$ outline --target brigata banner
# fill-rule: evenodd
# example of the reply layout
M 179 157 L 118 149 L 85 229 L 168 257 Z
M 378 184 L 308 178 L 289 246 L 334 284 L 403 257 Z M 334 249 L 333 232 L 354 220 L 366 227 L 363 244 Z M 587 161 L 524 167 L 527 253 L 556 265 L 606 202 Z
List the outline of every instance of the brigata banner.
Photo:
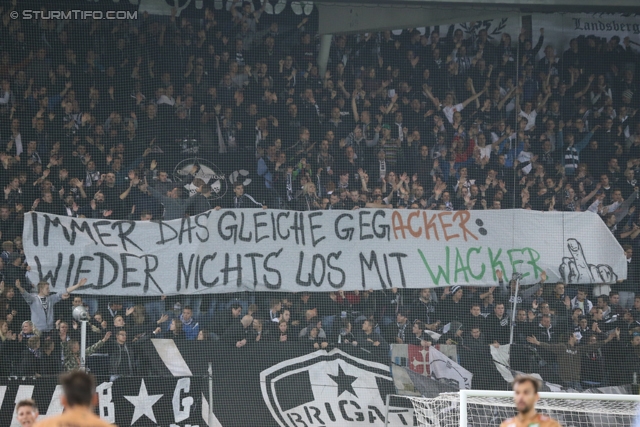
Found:
M 319 291 L 433 287 L 460 284 L 491 286 L 496 284 L 496 270 L 502 270 L 508 278 L 519 272 L 524 283 L 536 283 L 544 270 L 551 281 L 562 280 L 568 283 L 610 283 L 626 278 L 626 262 L 622 249 L 600 218 L 593 213 L 546 213 L 521 210 L 487 211 L 368 210 L 328 211 L 302 212 L 271 210 L 220 210 L 178 220 L 145 222 L 83 219 L 36 213 L 26 214 L 23 238 L 31 282 L 48 281 L 56 291 L 70 286 L 85 276 L 89 280 L 81 292 L 92 294 L 146 295 L 219 293 L 243 290 L 260 291 Z
M 98 396 L 97 413 L 104 421 L 120 426 L 138 426 L 189 427 L 204 426 L 203 407 L 208 412 L 207 402 L 205 398 L 207 391 L 206 379 L 199 378 L 122 377 L 112 382 L 108 377 L 98 377 L 96 391 Z M 15 410 L 15 404 L 24 399 L 33 399 L 38 406 L 40 414 L 38 421 L 61 414 L 64 409 L 60 400 L 63 393 L 62 386 L 58 385 L 58 377 L 44 377 L 39 379 L 18 379 L 4 378 L 0 379 L 0 425 L 10 427 L 20 427 Z M 218 424 L 210 427 L 222 427 Z
M 212 393 L 210 397 L 208 376 L 178 377 L 163 377 L 152 375 L 140 377 L 121 377 L 112 382 L 108 376 L 96 376 L 98 400 L 95 411 L 105 420 L 119 426 L 146 427 L 309 427 L 314 426 L 337 427 L 414 427 L 418 425 L 409 402 L 404 399 L 391 399 L 389 407 L 386 406 L 386 396 L 395 392 L 389 364 L 368 360 L 366 352 L 349 344 L 343 351 L 337 348 L 310 352 L 310 347 L 291 343 L 263 342 L 241 348 L 219 346 L 214 352 L 216 358 L 213 364 Z M 42 419 L 61 414 L 63 410 L 60 400 L 62 389 L 56 377 L 44 377 L 38 379 L 0 378 L 0 425 L 4 427 L 21 427 L 16 418 L 15 404 L 23 399 L 32 398 L 37 402 Z M 209 354 L 202 352 L 200 359 L 206 367 Z

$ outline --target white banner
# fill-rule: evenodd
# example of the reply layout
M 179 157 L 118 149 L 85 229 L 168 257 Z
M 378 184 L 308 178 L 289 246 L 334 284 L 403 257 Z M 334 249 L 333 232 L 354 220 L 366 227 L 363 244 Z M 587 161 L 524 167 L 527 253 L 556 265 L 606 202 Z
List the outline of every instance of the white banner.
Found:
M 508 383 L 512 383 L 514 378 L 510 369 L 510 343 L 505 345 L 501 345 L 497 348 L 492 345 L 489 346 L 494 363 L 498 371 L 502 376 Z
M 640 43 L 640 15 L 630 15 L 599 13 L 537 13 L 532 15 L 533 44 L 536 45 L 539 34 L 539 28 L 544 28 L 545 43 L 543 47 L 538 54 L 539 59 L 544 56 L 544 47 L 551 44 L 556 50 L 556 54 L 561 57 L 563 52 L 568 49 L 570 40 L 576 37 L 593 35 L 599 38 L 604 38 L 608 40 L 615 35 L 620 37 L 621 44 L 625 37 L 629 36 L 632 42 Z M 638 46 L 632 46 L 636 51 Z
M 472 33 L 477 34 L 482 30 L 486 30 L 488 38 L 493 44 L 499 44 L 504 33 L 508 34 L 513 42 L 515 43 L 520 33 L 521 24 L 518 15 L 502 16 L 498 12 L 495 19 L 484 20 L 466 23 L 460 23 L 455 25 L 455 29 L 462 29 L 465 38 L 469 37 Z M 446 36 L 449 26 L 440 25 L 440 37 Z
M 487 31 L 489 40 L 495 43 L 499 43 L 503 33 L 508 33 L 515 44 L 520 31 L 521 26 L 519 17 L 514 15 L 508 16 L 497 16 L 493 19 L 455 24 L 454 29 L 459 29 L 463 31 L 465 38 L 472 33 L 476 34 L 483 29 Z M 447 36 L 450 26 L 449 24 L 446 25 L 438 25 L 430 27 L 430 31 L 437 30 L 442 38 Z M 417 29 L 423 36 L 426 32 L 426 27 L 418 27 Z M 399 29 L 391 32 L 395 35 L 399 35 L 405 30 Z M 430 34 L 425 35 L 429 38 Z
M 23 238 L 27 261 L 31 269 L 27 277 L 34 283 L 43 280 L 50 282 L 54 290 L 62 290 L 86 276 L 88 283 L 80 292 L 92 294 L 142 295 L 220 293 L 244 290 L 269 291 L 318 291 L 432 287 L 455 285 L 494 286 L 497 280 L 495 270 L 503 270 L 508 279 L 516 272 L 522 275 L 523 283 L 536 283 L 544 270 L 551 281 L 562 280 L 568 283 L 610 283 L 626 278 L 626 262 L 622 249 L 600 218 L 593 213 L 548 213 L 519 210 L 489 211 L 362 210 L 354 211 L 329 211 L 301 212 L 270 210 L 220 210 L 178 220 L 150 222 L 93 220 L 34 213 L 26 214 Z
M 473 374 L 458 364 L 454 362 L 434 347 L 429 347 L 429 360 L 431 375 L 433 378 L 440 381 L 444 379 L 457 383 L 460 389 L 471 389 Z

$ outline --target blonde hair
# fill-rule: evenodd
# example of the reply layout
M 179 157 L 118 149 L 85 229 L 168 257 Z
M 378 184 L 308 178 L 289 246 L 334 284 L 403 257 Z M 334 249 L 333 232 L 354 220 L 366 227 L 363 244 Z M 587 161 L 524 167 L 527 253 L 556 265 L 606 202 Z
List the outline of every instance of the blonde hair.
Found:
M 35 327 L 34 323 L 30 320 L 27 320 L 22 323 L 21 328 L 26 324 L 28 324 L 32 327 L 33 333 L 34 335 L 39 337 L 41 334 L 39 330 Z
M 43 288 L 48 285 L 49 285 L 49 283 L 45 281 L 42 281 L 37 284 L 38 293 L 39 292 L 40 292 L 42 288 Z
M 316 187 L 314 182 L 307 182 L 303 187 L 303 191 L 305 194 L 309 194 L 309 190 L 311 186 Z

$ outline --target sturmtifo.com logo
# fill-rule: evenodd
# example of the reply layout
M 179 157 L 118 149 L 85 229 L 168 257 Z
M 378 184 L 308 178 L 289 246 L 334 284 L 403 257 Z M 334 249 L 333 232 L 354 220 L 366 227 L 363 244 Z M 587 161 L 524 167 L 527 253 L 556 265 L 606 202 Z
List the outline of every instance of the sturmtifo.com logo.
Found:
M 84 20 L 88 19 L 99 20 L 132 20 L 138 18 L 138 11 L 114 10 L 103 11 L 99 10 L 79 10 L 75 9 L 71 10 L 34 10 L 26 9 L 19 12 L 15 10 L 10 13 L 11 19 L 17 19 L 30 20 L 34 19 L 47 20 Z

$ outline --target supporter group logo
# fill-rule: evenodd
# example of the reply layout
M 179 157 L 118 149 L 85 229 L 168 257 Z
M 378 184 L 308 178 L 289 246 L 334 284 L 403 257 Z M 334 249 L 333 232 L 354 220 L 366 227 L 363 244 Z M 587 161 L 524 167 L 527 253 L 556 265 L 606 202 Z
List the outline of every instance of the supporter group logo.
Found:
M 188 190 L 191 195 L 195 194 L 197 187 L 191 183 L 190 176 L 202 179 L 207 185 L 211 186 L 212 192 L 212 199 L 216 200 L 224 197 L 228 190 L 228 180 L 226 175 L 213 163 L 204 159 L 199 158 L 193 159 L 184 160 L 178 164 L 174 170 L 173 176 L 174 182 L 180 183 L 184 184 L 184 188 Z M 192 176 L 194 165 L 197 166 L 197 172 Z
M 344 426 L 384 426 L 386 414 L 386 395 L 395 393 L 388 366 L 379 363 L 367 361 L 353 357 L 337 349 L 327 352 L 322 350 L 297 358 L 284 361 L 261 372 L 260 376 L 262 396 L 273 417 L 281 427 L 296 427 L 304 425 Z M 413 409 L 392 407 L 389 411 L 390 425 L 401 425 L 414 426 Z
M 242 169 L 233 172 L 229 175 L 229 179 L 230 183 L 234 185 L 238 182 L 241 183 L 246 187 L 250 185 L 252 181 L 249 171 Z

